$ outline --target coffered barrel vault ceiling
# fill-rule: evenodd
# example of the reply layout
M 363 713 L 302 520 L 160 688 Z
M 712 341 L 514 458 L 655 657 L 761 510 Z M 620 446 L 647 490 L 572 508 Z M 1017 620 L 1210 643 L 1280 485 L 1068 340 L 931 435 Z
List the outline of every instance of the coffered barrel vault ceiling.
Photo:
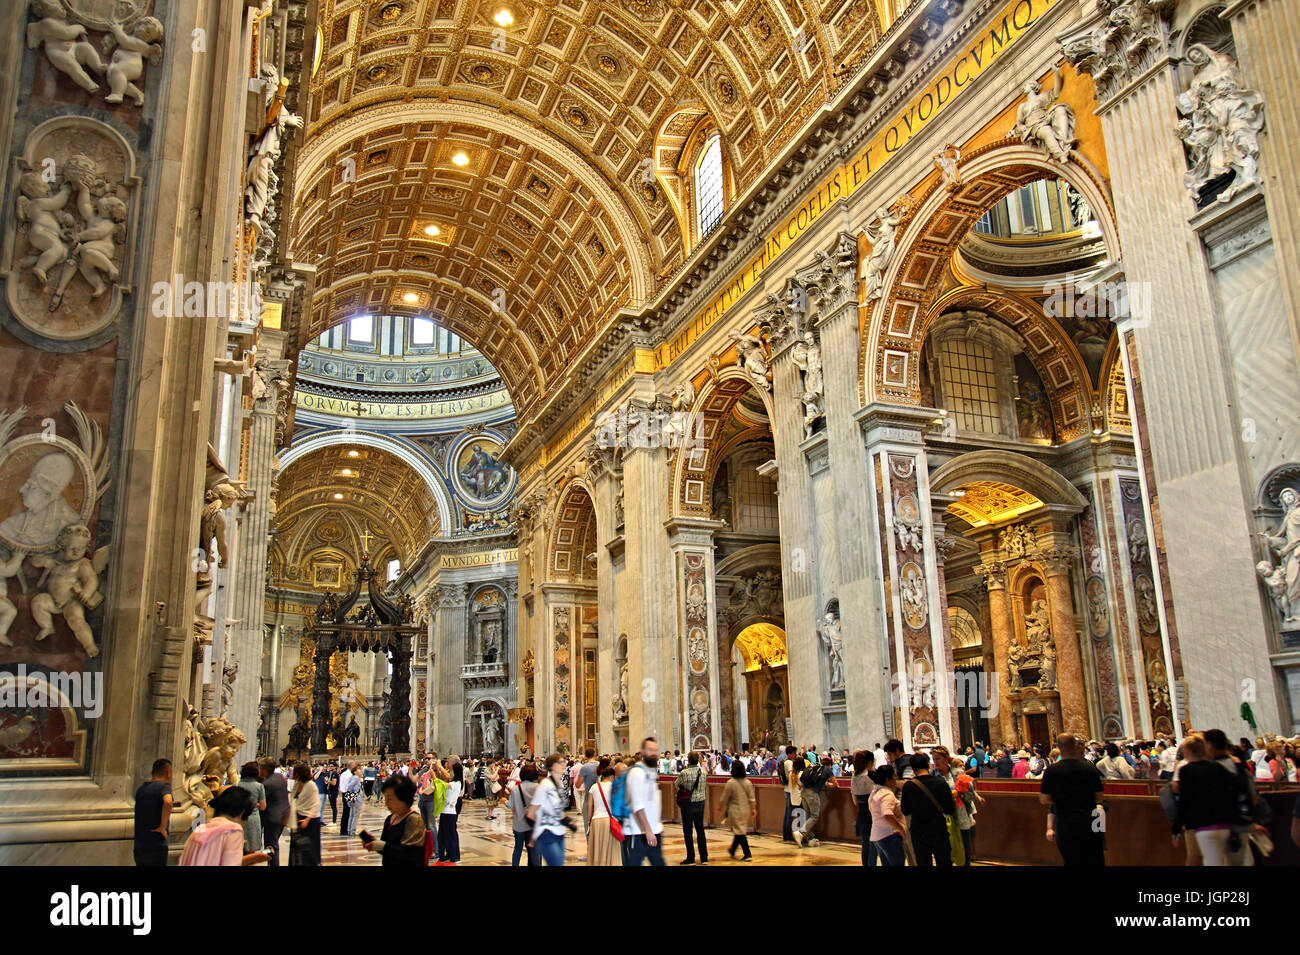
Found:
M 509 0 L 321 0 L 322 48 L 312 91 L 294 205 L 295 258 L 317 266 L 316 292 L 300 344 L 351 315 L 379 310 L 433 316 L 479 348 L 501 373 L 523 418 L 562 376 L 568 364 L 624 308 L 639 308 L 652 297 L 685 256 L 677 220 L 662 184 L 645 180 L 644 170 L 671 168 L 683 141 L 682 116 L 720 128 L 737 190 L 747 188 L 880 38 L 872 0 L 750 0 L 744 3 L 643 0 L 564 0 L 526 3 Z M 514 20 L 503 28 L 494 20 L 504 7 Z M 468 165 L 452 163 L 464 151 Z
M 276 539 L 281 550 L 291 560 L 308 552 L 313 541 L 338 547 L 355 558 L 360 554 L 359 530 L 344 535 L 345 540 L 319 536 L 321 526 L 367 529 L 374 537 L 370 551 L 377 560 L 386 554 L 407 562 L 415 556 L 430 537 L 439 534 L 437 502 L 419 474 L 396 456 L 371 447 L 332 446 L 308 453 L 290 464 L 281 476 L 277 492 Z

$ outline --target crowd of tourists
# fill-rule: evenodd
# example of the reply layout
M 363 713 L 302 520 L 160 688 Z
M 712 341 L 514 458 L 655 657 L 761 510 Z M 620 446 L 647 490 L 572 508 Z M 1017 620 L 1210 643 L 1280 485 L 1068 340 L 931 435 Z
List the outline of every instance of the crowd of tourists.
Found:
M 776 777 L 783 795 L 782 839 L 799 850 L 815 846 L 828 788 L 847 776 L 863 866 L 967 866 L 975 862 L 981 779 L 1038 780 L 1039 801 L 1047 808 L 1045 839 L 1055 844 L 1064 865 L 1105 865 L 1105 780 L 1162 779 L 1159 793 L 1174 844 L 1185 848 L 1188 865 L 1251 865 L 1271 852 L 1269 803 L 1260 797 L 1261 784 L 1297 781 L 1297 740 L 1266 739 L 1230 741 L 1219 729 L 1176 740 L 1163 736 L 1151 741 L 1097 742 L 1061 735 L 1054 746 L 988 749 L 978 742 L 955 755 L 942 745 L 911 754 L 899 739 L 852 752 L 806 745 L 751 751 L 661 752 L 656 739 L 646 738 L 635 755 L 546 756 L 442 758 L 432 751 L 419 759 L 280 764 L 268 758 L 243 765 L 239 783 L 221 790 L 210 803 L 211 818 L 191 833 L 180 856 L 181 865 L 320 865 L 322 827 L 360 838 L 363 849 L 380 854 L 383 865 L 459 865 L 461 858 L 458 824 L 468 800 L 480 804 L 490 831 L 513 834 L 512 866 L 556 866 L 575 856 L 567 843 L 582 827 L 586 865 L 666 865 L 660 776 L 669 777 L 682 828 L 683 866 L 709 864 L 705 825 L 709 799 L 721 799 L 720 816 L 731 838 L 729 857 L 753 860 L 749 836 L 758 819 L 753 777 Z M 166 865 L 171 765 L 160 759 L 136 797 L 136 861 L 138 865 Z M 379 834 L 358 829 L 362 806 L 372 800 L 389 812 Z M 1300 845 L 1300 803 L 1293 809 L 1292 838 Z M 710 777 L 725 777 L 721 790 L 710 794 Z M 281 861 L 281 835 L 289 832 L 287 859 Z

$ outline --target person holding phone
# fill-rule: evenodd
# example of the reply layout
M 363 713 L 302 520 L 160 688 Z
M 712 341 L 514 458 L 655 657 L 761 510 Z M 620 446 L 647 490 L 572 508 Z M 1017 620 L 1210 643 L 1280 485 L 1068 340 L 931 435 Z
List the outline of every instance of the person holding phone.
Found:
M 382 796 L 389 815 L 385 820 L 380 839 L 363 830 L 360 835 L 365 850 L 382 854 L 382 866 L 422 867 L 426 864 L 425 847 L 427 829 L 420 813 L 413 811 L 416 789 L 414 782 L 406 775 L 394 775 L 387 780 L 382 789 Z

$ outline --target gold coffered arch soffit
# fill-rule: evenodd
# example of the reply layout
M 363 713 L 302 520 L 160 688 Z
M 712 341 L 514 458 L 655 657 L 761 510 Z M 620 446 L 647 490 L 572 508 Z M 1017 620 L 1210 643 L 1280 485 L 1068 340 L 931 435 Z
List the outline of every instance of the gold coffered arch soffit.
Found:
M 942 278 L 961 240 L 990 206 L 1013 191 L 1038 179 L 1057 177 L 1067 182 L 1082 195 L 1098 222 L 1110 262 L 1121 261 L 1121 249 L 1107 185 L 1096 170 L 1083 162 L 1076 151 L 1066 165 L 1049 160 L 1041 152 L 1019 143 L 997 142 L 973 153 L 959 166 L 963 184 L 950 193 L 935 176 L 900 232 L 897 249 L 885 273 L 882 298 L 862 310 L 859 365 L 860 397 L 863 403 L 920 404 L 919 359 L 927 330 L 939 311 L 933 308 Z M 1052 324 L 1042 317 L 1041 326 Z

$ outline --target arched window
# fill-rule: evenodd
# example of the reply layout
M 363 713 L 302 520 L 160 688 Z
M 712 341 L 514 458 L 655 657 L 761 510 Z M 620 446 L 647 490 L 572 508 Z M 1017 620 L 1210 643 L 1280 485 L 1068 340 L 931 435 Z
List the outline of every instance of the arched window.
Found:
M 696 202 L 699 236 L 701 240 L 709 234 L 722 218 L 724 207 L 723 172 L 720 136 L 714 135 L 709 139 L 702 152 L 696 167 L 695 183 L 696 189 Z

